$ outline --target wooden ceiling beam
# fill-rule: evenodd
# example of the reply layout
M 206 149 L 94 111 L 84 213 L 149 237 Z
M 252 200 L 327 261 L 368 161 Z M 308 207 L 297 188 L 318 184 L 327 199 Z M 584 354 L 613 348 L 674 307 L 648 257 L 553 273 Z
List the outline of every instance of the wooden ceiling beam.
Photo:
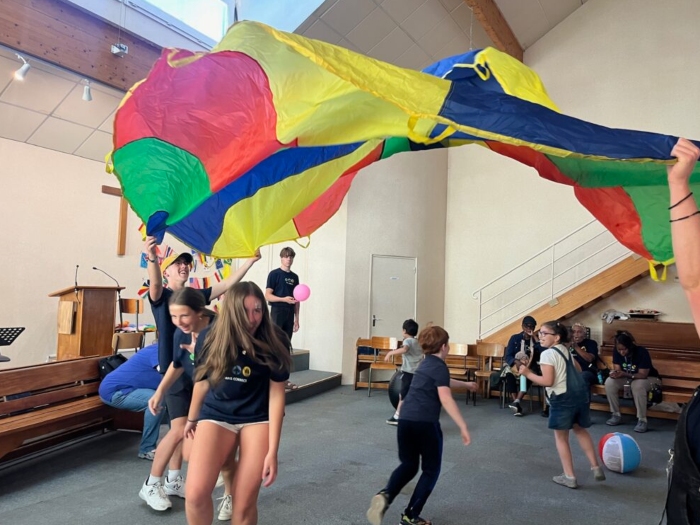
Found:
M 161 48 L 147 41 L 129 34 L 93 15 L 79 9 L 71 4 L 55 0 L 0 0 L 0 44 L 22 52 L 125 92 L 134 84 L 146 77 L 156 59 L 160 56 Z M 128 46 L 128 54 L 122 58 L 111 53 L 111 45 L 119 41 Z
M 514 57 L 522 62 L 524 51 L 494 0 L 463 0 L 470 8 L 475 16 L 498 49 Z

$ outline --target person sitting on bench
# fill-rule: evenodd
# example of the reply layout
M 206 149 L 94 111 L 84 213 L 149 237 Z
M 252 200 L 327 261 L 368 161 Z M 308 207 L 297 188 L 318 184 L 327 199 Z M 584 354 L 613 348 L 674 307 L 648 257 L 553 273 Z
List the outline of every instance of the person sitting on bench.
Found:
M 160 383 L 162 377 L 158 370 L 158 344 L 153 344 L 142 349 L 136 353 L 123 364 L 108 374 L 101 382 L 99 388 L 99 396 L 105 404 L 121 409 L 138 412 L 144 412 L 144 423 L 141 442 L 139 448 L 138 457 L 152 461 L 155 454 L 163 412 L 153 415 L 148 408 L 148 401 L 154 394 Z
M 643 433 L 647 431 L 647 396 L 649 391 L 654 383 L 660 383 L 659 374 L 652 364 L 651 356 L 646 348 L 636 345 L 633 336 L 628 332 L 619 330 L 615 337 L 615 350 L 613 354 L 613 369 L 605 383 L 606 394 L 612 415 L 606 422 L 607 425 L 616 426 L 622 422 L 618 392 L 625 388 L 625 393 L 632 397 L 636 406 L 638 422 L 634 429 L 635 432 Z

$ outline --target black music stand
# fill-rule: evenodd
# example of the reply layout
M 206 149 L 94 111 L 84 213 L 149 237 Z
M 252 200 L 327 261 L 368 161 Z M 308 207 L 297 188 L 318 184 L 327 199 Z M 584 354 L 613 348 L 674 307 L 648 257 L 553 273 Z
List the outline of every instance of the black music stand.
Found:
M 11 345 L 14 341 L 25 329 L 24 327 L 13 327 L 9 328 L 0 328 L 0 346 L 7 346 Z M 3 356 L 0 352 L 0 362 L 8 362 L 12 359 L 6 356 Z

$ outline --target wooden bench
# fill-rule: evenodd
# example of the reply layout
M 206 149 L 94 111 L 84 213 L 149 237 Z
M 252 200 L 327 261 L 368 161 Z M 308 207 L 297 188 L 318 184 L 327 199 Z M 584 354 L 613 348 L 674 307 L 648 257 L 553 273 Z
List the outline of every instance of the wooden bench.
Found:
M 142 414 L 117 410 L 104 404 L 98 396 L 99 381 L 98 362 L 102 357 L 88 357 L 0 371 L 0 461 L 7 461 L 99 430 L 119 428 L 137 429 L 142 428 Z
M 663 402 L 687 404 L 700 381 L 700 339 L 693 323 L 678 323 L 643 320 L 616 321 L 610 324 L 603 323 L 603 341 L 600 347 L 600 356 L 609 368 L 613 368 L 612 361 L 614 337 L 618 330 L 624 330 L 633 335 L 637 344 L 648 349 L 654 366 L 662 377 Z M 649 416 L 676 420 L 679 414 L 656 410 L 652 407 L 648 412 Z M 608 403 L 593 403 L 591 409 L 609 411 Z M 606 395 L 604 385 L 593 385 L 592 390 L 594 394 Z M 636 414 L 635 406 L 621 406 L 621 413 Z

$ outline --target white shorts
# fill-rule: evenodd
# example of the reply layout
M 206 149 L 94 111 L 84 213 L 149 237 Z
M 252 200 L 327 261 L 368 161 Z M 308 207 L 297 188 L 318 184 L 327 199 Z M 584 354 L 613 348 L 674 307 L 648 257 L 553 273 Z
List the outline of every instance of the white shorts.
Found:
M 222 427 L 236 434 L 240 433 L 241 429 L 247 426 L 255 425 L 260 424 L 268 424 L 268 421 L 254 422 L 249 423 L 233 424 L 225 422 L 210 419 L 206 419 L 199 422 L 208 422 L 213 423 Z

